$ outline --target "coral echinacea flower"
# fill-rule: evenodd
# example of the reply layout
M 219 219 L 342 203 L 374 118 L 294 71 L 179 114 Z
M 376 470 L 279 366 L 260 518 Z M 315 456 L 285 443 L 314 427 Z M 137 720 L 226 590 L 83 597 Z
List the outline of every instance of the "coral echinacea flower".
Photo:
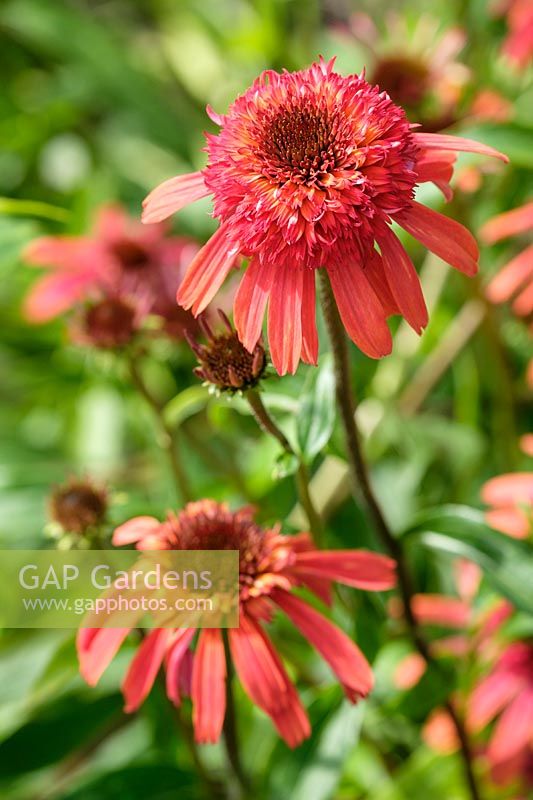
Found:
M 232 513 L 227 506 L 210 499 L 188 504 L 179 514 L 170 514 L 163 523 L 149 516 L 131 519 L 116 530 L 113 539 L 115 545 L 136 545 L 140 550 L 169 549 L 239 550 L 239 627 L 227 630 L 231 658 L 244 689 L 254 703 L 270 716 L 279 733 L 291 747 L 298 746 L 310 733 L 309 721 L 295 689 L 276 650 L 264 628 L 276 609 L 280 609 L 327 662 L 343 687 L 349 700 L 355 702 L 369 693 L 373 684 L 372 672 L 364 656 L 350 638 L 307 602 L 292 592 L 295 587 L 305 587 L 329 605 L 333 580 L 362 590 L 379 591 L 392 588 L 395 583 L 395 562 L 385 556 L 367 551 L 316 551 L 306 533 L 290 536 L 280 535 L 279 528 L 265 529 L 256 524 L 250 507 Z M 150 691 L 161 665 L 165 663 L 167 695 L 174 704 L 180 705 L 188 654 L 193 663 L 190 687 L 196 741 L 201 743 L 218 741 L 225 716 L 227 664 L 222 630 L 204 628 L 199 631 L 193 654 L 190 649 L 197 631 L 193 628 L 153 629 L 143 641 L 132 661 L 122 686 L 128 712 L 137 709 Z M 95 685 L 128 634 L 129 628 L 80 629 L 77 642 L 81 673 L 90 685 Z
M 414 198 L 417 183 L 434 182 L 448 198 L 456 150 L 506 158 L 489 146 L 454 136 L 416 132 L 403 111 L 387 94 L 358 75 L 342 76 L 334 71 L 333 62 L 323 60 L 297 73 L 266 71 L 232 104 L 227 115 L 208 114 L 221 128 L 218 135 L 207 135 L 208 165 L 201 171 L 172 178 L 155 189 L 144 201 L 144 223 L 159 222 L 194 201 L 211 194 L 220 227 L 192 261 L 178 291 L 177 301 L 196 315 L 204 311 L 241 255 L 250 260 L 235 297 L 234 318 L 239 338 L 250 352 L 257 344 L 268 302 L 268 337 L 272 361 L 279 374 L 296 371 L 300 358 L 315 365 L 319 353 L 315 316 L 315 269 L 326 268 L 345 329 L 355 344 L 368 355 L 377 359 L 391 352 L 392 341 L 386 317 L 400 313 L 419 334 L 429 319 L 419 280 L 411 259 L 390 225 L 395 222 L 443 260 L 470 276 L 477 271 L 478 247 L 471 233 L 457 222 L 417 203 Z

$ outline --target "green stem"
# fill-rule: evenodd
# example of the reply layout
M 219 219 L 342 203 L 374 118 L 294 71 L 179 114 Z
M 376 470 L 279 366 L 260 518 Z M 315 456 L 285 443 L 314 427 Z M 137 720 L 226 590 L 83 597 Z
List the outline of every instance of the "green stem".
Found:
M 192 499 L 192 494 L 188 478 L 182 464 L 176 448 L 175 436 L 166 421 L 163 411 L 163 406 L 146 385 L 134 355 L 130 360 L 129 366 L 132 382 L 137 390 L 152 410 L 156 422 L 159 430 L 161 444 L 167 455 L 174 479 L 181 500 L 184 504 Z
M 179 708 L 172 706 L 175 721 L 181 735 L 185 741 L 195 769 L 206 789 L 209 793 L 209 797 L 215 800 L 225 800 L 226 796 L 223 786 L 216 781 L 210 776 L 201 759 L 198 750 L 191 727 L 183 717 Z
M 354 492 L 362 497 L 374 524 L 375 529 L 383 545 L 395 560 L 397 565 L 398 587 L 402 599 L 405 622 L 415 647 L 429 665 L 440 671 L 440 666 L 434 659 L 413 611 L 414 586 L 402 545 L 392 532 L 386 520 L 372 488 L 355 419 L 356 407 L 351 385 L 349 360 L 346 336 L 340 319 L 326 270 L 320 270 L 322 305 L 325 320 L 332 348 L 335 368 L 336 396 L 344 430 L 351 476 Z M 444 705 L 454 725 L 460 744 L 460 750 L 463 760 L 466 781 L 469 787 L 472 800 L 481 800 L 473 769 L 473 756 L 463 723 L 449 699 Z
M 297 458 L 298 466 L 296 474 L 296 484 L 300 503 L 305 512 L 314 541 L 317 545 L 321 542 L 323 533 L 323 523 L 320 515 L 315 508 L 309 489 L 309 476 L 306 464 L 296 452 L 285 435 L 270 416 L 262 401 L 260 394 L 255 389 L 251 389 L 246 392 L 246 398 L 252 410 L 259 427 L 266 433 L 274 437 L 279 443 L 287 454 Z

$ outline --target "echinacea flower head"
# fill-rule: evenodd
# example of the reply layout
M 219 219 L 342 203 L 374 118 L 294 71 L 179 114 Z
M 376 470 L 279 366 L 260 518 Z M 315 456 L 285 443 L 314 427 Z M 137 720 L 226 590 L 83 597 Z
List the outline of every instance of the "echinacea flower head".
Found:
M 366 551 L 316 551 L 307 533 L 291 536 L 281 534 L 278 527 L 266 529 L 256 524 L 251 508 L 234 511 L 210 499 L 189 504 L 178 514 L 169 514 L 164 522 L 151 517 L 134 518 L 118 528 L 112 538 L 115 545 L 135 545 L 140 550 L 237 550 L 239 554 L 239 628 L 228 629 L 229 649 L 237 675 L 250 699 L 271 718 L 279 733 L 291 747 L 296 746 L 310 734 L 310 727 L 306 712 L 275 648 L 265 629 L 276 609 L 283 612 L 330 666 L 351 702 L 355 702 L 369 693 L 373 682 L 370 666 L 357 646 L 322 614 L 293 591 L 302 586 L 329 604 L 333 580 L 364 590 L 379 591 L 392 588 L 395 582 L 395 563 L 387 557 Z M 150 690 L 161 665 L 165 663 L 167 695 L 178 706 L 181 701 L 182 672 L 193 650 L 190 687 L 195 735 L 198 742 L 214 742 L 219 738 L 225 715 L 227 665 L 222 631 L 218 629 L 154 629 L 142 642 L 130 666 L 122 687 L 128 712 L 137 709 Z M 128 628 L 116 629 L 81 629 L 77 643 L 81 674 L 91 685 L 96 683 L 129 632 Z
M 108 504 L 107 493 L 105 489 L 88 479 L 71 478 L 65 483 L 54 488 L 49 501 L 49 513 L 53 522 L 58 523 L 65 532 L 83 535 L 103 522 L 106 516 Z
M 475 601 L 482 575 L 480 568 L 472 562 L 458 558 L 454 563 L 454 574 L 457 596 L 438 594 L 413 594 L 411 606 L 414 617 L 420 626 L 430 626 L 435 629 L 450 630 L 443 636 L 432 637 L 428 643 L 429 650 L 433 657 L 449 656 L 457 658 L 464 658 L 473 654 L 479 659 L 488 659 L 499 647 L 495 635 L 513 612 L 512 606 L 506 601 L 499 601 L 481 613 L 475 606 Z M 394 672 L 393 680 L 396 687 L 403 690 L 412 688 L 426 672 L 427 662 L 418 652 L 411 652 L 399 661 Z M 402 604 L 394 596 L 389 603 L 389 613 L 394 618 L 400 618 L 403 612 Z
M 384 22 L 381 31 L 370 16 L 363 12 L 355 12 L 349 19 L 349 34 L 355 37 L 369 52 L 368 70 L 370 82 L 379 86 L 382 91 L 386 91 L 394 102 L 403 107 L 409 118 L 421 124 L 425 131 L 438 131 L 448 127 L 457 120 L 460 102 L 470 78 L 470 71 L 458 58 L 467 40 L 466 32 L 458 27 L 443 28 L 439 19 L 429 14 L 420 14 L 414 25 L 401 13 L 390 11 L 384 15 Z
M 220 227 L 192 261 L 177 294 L 178 302 L 198 316 L 213 298 L 240 255 L 250 260 L 234 299 L 234 319 L 239 338 L 251 353 L 259 339 L 268 302 L 268 338 L 272 362 L 279 374 L 296 371 L 300 358 L 314 365 L 318 359 L 318 341 L 315 318 L 315 270 L 326 269 L 343 324 L 352 340 L 368 355 L 377 359 L 389 353 L 393 345 L 386 317 L 399 312 L 418 333 L 427 324 L 427 311 L 417 274 L 409 256 L 390 226 L 393 220 L 448 263 L 469 275 L 476 273 L 478 250 L 474 238 L 462 225 L 414 201 L 416 185 L 433 180 L 449 198 L 449 183 L 457 149 L 497 155 L 496 151 L 475 142 L 451 136 L 414 132 L 402 109 L 384 93 L 357 74 L 345 77 L 333 71 L 333 62 L 322 61 L 296 73 L 266 71 L 231 106 L 226 116 L 208 112 L 221 128 L 219 135 L 207 135 L 208 164 L 202 171 L 170 179 L 154 190 L 144 202 L 144 222 L 159 222 L 189 203 L 211 194 Z
M 470 730 L 475 733 L 480 731 L 496 719 L 486 753 L 495 783 L 506 784 L 515 779 L 531 788 L 533 784 L 531 768 L 533 757 L 533 646 L 524 640 L 511 643 L 500 656 L 490 672 L 475 688 L 468 701 L 466 721 Z
M 189 239 L 167 236 L 164 224 L 148 229 L 129 217 L 119 206 L 106 206 L 99 210 L 93 232 L 84 236 L 63 236 L 38 238 L 29 245 L 24 255 L 26 263 L 50 270 L 33 287 L 26 299 L 24 311 L 28 320 L 35 323 L 44 323 L 68 311 L 75 311 L 72 333 L 74 340 L 106 348 L 123 346 L 129 343 L 148 315 L 155 315 L 161 318 L 165 331 L 171 335 L 181 337 L 185 330 L 197 328 L 192 315 L 175 305 L 175 292 L 187 264 L 198 250 L 197 245 Z
M 207 339 L 205 344 L 198 343 L 191 335 L 187 335 L 188 341 L 199 362 L 199 366 L 194 369 L 195 374 L 216 391 L 233 393 L 245 391 L 258 385 L 265 372 L 267 364 L 266 351 L 259 341 L 251 354 L 240 341 L 228 318 L 223 311 L 218 311 L 225 328 L 222 332 L 213 332 L 207 320 L 200 318 L 200 325 Z

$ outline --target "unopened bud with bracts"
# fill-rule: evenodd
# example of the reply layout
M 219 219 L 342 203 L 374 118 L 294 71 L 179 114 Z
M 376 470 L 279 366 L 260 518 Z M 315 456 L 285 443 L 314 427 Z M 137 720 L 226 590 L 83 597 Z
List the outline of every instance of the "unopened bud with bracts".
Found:
M 49 513 L 53 522 L 60 526 L 63 532 L 83 536 L 95 530 L 105 521 L 108 505 L 107 492 L 88 479 L 70 478 L 67 482 L 54 488 L 49 501 Z
M 267 363 L 265 350 L 261 342 L 257 344 L 252 352 L 247 351 L 240 341 L 228 318 L 222 310 L 218 311 L 225 328 L 221 333 L 214 333 L 210 326 L 204 318 L 200 319 L 200 326 L 207 340 L 206 344 L 200 344 L 187 333 L 187 339 L 191 348 L 196 355 L 199 365 L 194 371 L 197 376 L 220 391 L 225 391 L 233 393 L 246 390 L 255 387 L 264 375 Z

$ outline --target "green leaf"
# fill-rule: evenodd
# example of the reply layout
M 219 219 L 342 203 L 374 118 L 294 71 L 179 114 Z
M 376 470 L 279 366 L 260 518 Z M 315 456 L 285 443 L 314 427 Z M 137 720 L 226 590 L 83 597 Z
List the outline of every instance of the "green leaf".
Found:
M 297 437 L 299 446 L 306 460 L 310 461 L 319 453 L 329 440 L 333 430 L 335 419 L 335 385 L 332 358 L 329 354 L 322 359 L 318 370 L 313 373 L 312 385 L 309 390 L 305 392 L 300 405 L 297 420 Z
M 67 222 L 70 216 L 70 212 L 65 209 L 51 205 L 45 202 L 25 200 L 0 197 L 0 214 L 29 217 L 34 217 L 61 222 Z
M 533 615 L 533 549 L 529 543 L 507 536 L 494 530 L 486 524 L 483 513 L 470 507 L 449 505 L 427 511 L 418 516 L 414 523 L 403 535 L 409 541 L 417 542 L 430 549 L 457 557 L 463 557 L 476 563 L 481 567 L 488 582 L 518 608 Z
M 61 760 L 77 749 L 99 737 L 112 726 L 121 720 L 123 700 L 119 693 L 96 698 L 92 693 L 67 695 L 40 709 L 35 716 L 0 744 L 0 780 L 6 780 L 33 770 L 37 770 Z
M 162 764 L 129 767 L 111 772 L 99 777 L 82 787 L 62 795 L 57 800 L 114 800 L 119 797 L 129 800 L 144 800 L 148 798 L 152 800 L 171 800 L 178 796 L 184 800 L 199 796 L 197 790 L 193 790 L 191 775 L 173 766 Z
M 273 480 L 280 480 L 296 473 L 299 465 L 297 457 L 291 453 L 282 452 L 276 459 L 273 470 Z
M 210 398 L 209 392 L 206 386 L 191 386 L 181 392 L 168 402 L 164 410 L 164 414 L 167 424 L 172 428 L 177 428 L 187 419 L 197 413 L 204 408 Z
M 344 701 L 340 707 L 331 717 L 324 727 L 317 746 L 310 753 L 307 762 L 303 764 L 298 780 L 291 795 L 291 800 L 326 800 L 332 796 L 341 779 L 347 755 L 355 746 L 359 739 L 364 709 L 363 703 L 354 706 Z

